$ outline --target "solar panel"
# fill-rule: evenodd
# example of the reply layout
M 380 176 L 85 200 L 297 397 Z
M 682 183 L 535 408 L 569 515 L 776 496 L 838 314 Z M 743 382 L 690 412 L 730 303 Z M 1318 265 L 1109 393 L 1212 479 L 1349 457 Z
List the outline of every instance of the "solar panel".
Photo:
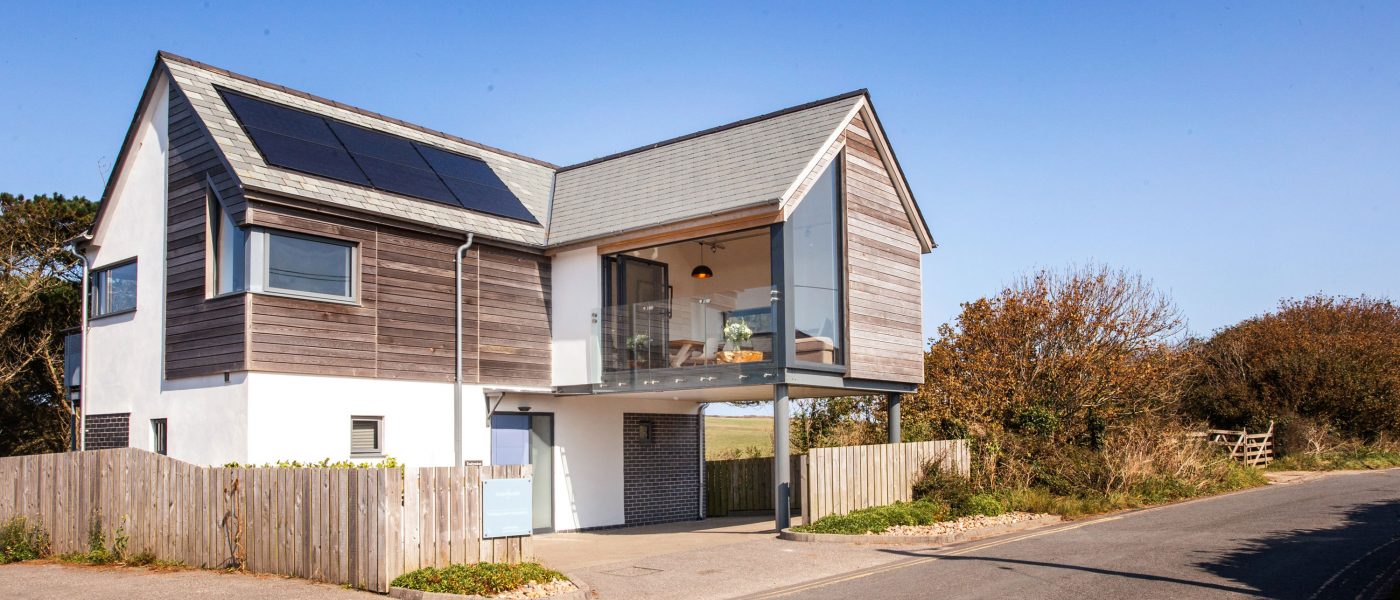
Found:
M 537 224 L 537 220 L 485 161 L 396 136 L 239 94 L 221 90 L 221 95 L 268 164 L 390 192 Z
M 329 126 L 359 165 L 374 187 L 385 190 L 456 206 L 462 206 L 419 153 L 412 142 L 406 139 L 332 120 Z
M 365 186 L 371 185 L 369 181 L 347 152 L 339 146 L 333 147 L 296 138 L 253 127 L 245 128 L 255 146 L 269 164 Z
M 245 128 L 256 128 L 286 136 L 334 147 L 342 145 L 321 117 L 301 111 L 269 103 L 237 94 L 223 93 L 226 103 L 232 110 L 236 117 Z
M 534 223 L 538 222 L 519 199 L 495 173 L 485 161 L 445 151 L 434 147 L 415 143 L 420 153 L 438 174 L 464 207 Z

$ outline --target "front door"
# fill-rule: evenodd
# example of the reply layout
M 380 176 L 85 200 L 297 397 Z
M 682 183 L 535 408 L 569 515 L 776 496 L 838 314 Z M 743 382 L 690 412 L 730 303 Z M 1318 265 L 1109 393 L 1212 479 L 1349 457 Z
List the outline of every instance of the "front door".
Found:
M 532 510 L 533 526 L 536 531 L 547 531 L 553 528 L 552 498 L 553 494 L 553 414 L 497 413 L 492 416 L 491 443 L 492 465 L 532 465 Z

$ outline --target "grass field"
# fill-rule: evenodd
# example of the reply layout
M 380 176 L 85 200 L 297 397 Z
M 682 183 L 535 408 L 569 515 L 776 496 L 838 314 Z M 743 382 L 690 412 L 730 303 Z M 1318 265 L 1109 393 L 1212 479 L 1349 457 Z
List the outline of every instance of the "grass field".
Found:
M 752 456 L 749 448 L 757 448 L 759 456 L 772 456 L 772 418 L 767 417 L 705 416 L 705 445 L 707 458 L 734 458 L 736 453 L 741 456 Z

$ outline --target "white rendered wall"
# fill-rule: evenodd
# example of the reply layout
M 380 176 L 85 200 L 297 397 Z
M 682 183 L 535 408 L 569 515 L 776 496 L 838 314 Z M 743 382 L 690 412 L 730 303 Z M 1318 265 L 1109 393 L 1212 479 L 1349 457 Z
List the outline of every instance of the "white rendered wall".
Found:
M 281 460 L 318 461 L 324 459 L 366 461 L 374 459 L 350 455 L 350 436 L 352 416 L 383 417 L 383 452 L 409 467 L 449 466 L 453 464 L 453 403 L 452 384 L 446 383 L 265 373 L 249 373 L 247 463 L 262 464 Z M 489 442 L 484 395 L 481 386 L 464 386 L 464 450 L 466 460 L 489 460 Z
M 601 305 L 601 263 L 595 246 L 558 254 L 552 257 L 551 267 L 552 313 L 552 376 L 554 386 L 576 385 L 592 383 L 598 358 L 590 350 L 593 332 L 593 314 Z
M 228 382 L 220 375 L 185 378 L 164 382 L 158 395 L 144 396 L 130 407 L 131 416 L 130 447 L 154 451 L 151 419 L 162 418 L 167 419 L 167 454 L 173 458 L 200 465 L 221 465 L 231 462 L 245 462 L 248 448 L 246 373 L 232 373 Z
M 517 412 L 520 405 L 530 406 L 530 413 L 554 413 L 554 529 L 568 530 L 624 524 L 623 448 L 623 413 L 696 414 L 700 405 L 693 402 L 649 399 L 625 399 L 603 396 L 554 397 L 507 394 L 497 410 L 501 412 Z
M 162 78 L 135 127 L 137 131 L 125 160 L 113 173 L 116 183 L 103 211 L 103 220 L 88 251 L 92 267 L 97 268 L 137 257 L 137 301 L 136 312 L 91 320 L 86 341 L 86 377 L 83 402 L 85 414 L 131 413 L 136 405 L 159 396 L 163 377 L 164 264 L 167 154 L 168 84 Z M 133 442 L 150 424 L 137 422 L 133 414 L 132 427 Z

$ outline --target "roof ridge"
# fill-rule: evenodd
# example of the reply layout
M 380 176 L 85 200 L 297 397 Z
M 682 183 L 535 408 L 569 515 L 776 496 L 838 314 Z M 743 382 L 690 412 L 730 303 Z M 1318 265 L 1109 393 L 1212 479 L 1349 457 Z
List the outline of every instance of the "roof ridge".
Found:
M 834 96 L 790 107 L 684 135 L 624 151 L 561 167 L 556 167 L 556 172 L 560 173 L 643 152 L 754 123 L 763 121 L 858 96 L 868 96 L 868 88 L 861 88 Z
M 248 83 L 278 91 L 365 116 L 457 142 L 483 150 L 535 164 L 557 171 L 561 168 L 549 162 L 505 150 L 477 142 L 371 111 L 332 100 L 306 92 L 234 72 L 160 49 L 157 53 L 157 59 L 169 60 L 229 77 Z

